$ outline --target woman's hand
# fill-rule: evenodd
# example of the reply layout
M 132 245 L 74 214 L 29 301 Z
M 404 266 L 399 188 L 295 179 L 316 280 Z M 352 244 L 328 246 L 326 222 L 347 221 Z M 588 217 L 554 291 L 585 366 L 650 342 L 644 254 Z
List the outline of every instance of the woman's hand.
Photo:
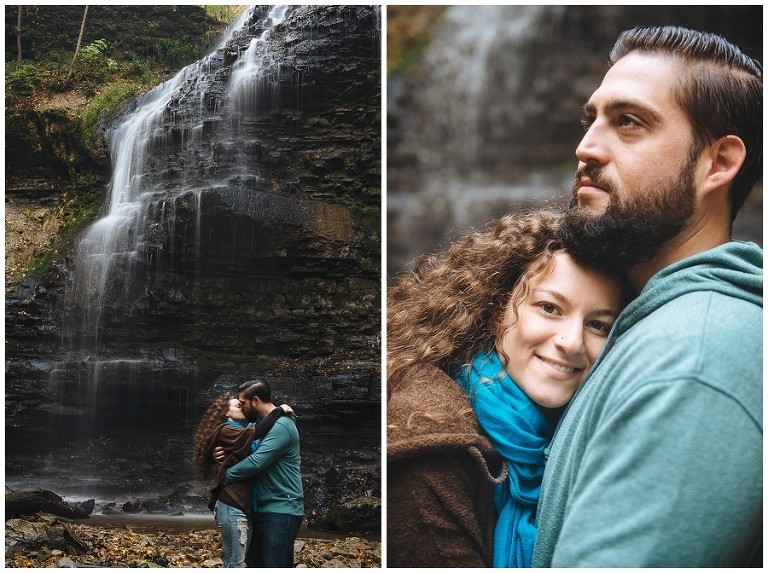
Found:
M 290 406 L 286 404 L 282 404 L 280 407 L 284 410 L 286 416 L 287 415 L 292 415 L 294 414 L 294 410 Z
M 226 454 L 224 448 L 221 446 L 217 446 L 213 452 L 213 458 L 216 463 L 221 464 L 226 458 Z

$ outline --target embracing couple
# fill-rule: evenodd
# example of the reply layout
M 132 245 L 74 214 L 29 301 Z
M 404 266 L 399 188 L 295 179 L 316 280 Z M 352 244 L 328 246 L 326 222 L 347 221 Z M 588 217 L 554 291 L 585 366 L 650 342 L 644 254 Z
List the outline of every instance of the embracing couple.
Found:
M 388 294 L 387 449 L 387 562 L 388 566 L 471 567 L 717 567 L 762 565 L 762 249 L 731 239 L 732 222 L 762 172 L 762 74 L 753 61 L 720 37 L 678 27 L 635 29 L 622 34 L 611 52 L 609 72 L 584 107 L 585 134 L 576 151 L 579 167 L 569 208 L 516 213 L 467 236 L 442 254 L 421 259 L 412 274 L 400 278 Z
M 196 431 L 193 462 L 198 473 L 207 477 L 215 473 L 209 506 L 222 533 L 223 567 L 293 567 L 294 545 L 303 517 L 304 509 L 299 457 L 299 438 L 292 409 L 287 404 L 277 407 L 273 404 L 270 387 L 265 380 L 251 380 L 238 387 L 239 396 L 224 395 L 216 399 L 204 415 Z

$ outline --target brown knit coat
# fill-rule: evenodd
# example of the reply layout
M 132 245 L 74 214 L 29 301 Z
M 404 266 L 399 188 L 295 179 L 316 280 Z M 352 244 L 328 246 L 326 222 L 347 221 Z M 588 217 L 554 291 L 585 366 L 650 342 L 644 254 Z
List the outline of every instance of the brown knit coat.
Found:
M 387 406 L 387 565 L 393 567 L 493 567 L 493 530 L 496 519 L 493 502 L 495 480 L 503 466 L 503 462 L 480 427 L 471 405 L 457 383 L 435 366 L 421 365 L 408 370 L 389 398 Z
M 210 436 L 205 455 L 210 459 L 213 455 L 213 450 L 218 446 L 222 446 L 229 454 L 223 463 L 219 465 L 216 476 L 210 488 L 211 493 L 208 505 L 212 512 L 219 494 L 223 487 L 230 496 L 249 517 L 252 515 L 252 479 L 246 479 L 223 486 L 221 484 L 225 478 L 228 469 L 251 454 L 251 444 L 257 429 L 253 427 L 241 429 L 227 423 L 222 423 Z

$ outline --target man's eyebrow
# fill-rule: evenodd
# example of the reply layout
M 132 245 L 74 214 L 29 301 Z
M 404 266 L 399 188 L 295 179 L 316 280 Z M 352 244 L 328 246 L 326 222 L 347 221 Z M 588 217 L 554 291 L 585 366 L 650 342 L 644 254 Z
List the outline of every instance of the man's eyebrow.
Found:
M 626 110 L 638 110 L 647 116 L 652 123 L 660 123 L 661 117 L 653 108 L 638 100 L 628 99 L 610 99 L 602 105 L 603 112 L 608 114 Z M 593 116 L 597 115 L 598 107 L 590 100 L 585 103 L 582 109 L 584 114 Z

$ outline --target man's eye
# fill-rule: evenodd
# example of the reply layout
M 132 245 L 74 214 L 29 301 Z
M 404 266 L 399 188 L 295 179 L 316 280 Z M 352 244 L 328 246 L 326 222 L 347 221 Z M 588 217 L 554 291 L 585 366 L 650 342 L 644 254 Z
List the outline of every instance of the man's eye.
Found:
M 581 120 L 581 124 L 585 131 L 587 131 L 591 126 L 594 121 L 593 117 L 582 116 Z
M 626 115 L 619 116 L 618 125 L 625 127 L 639 127 L 640 125 L 638 121 L 634 118 Z

